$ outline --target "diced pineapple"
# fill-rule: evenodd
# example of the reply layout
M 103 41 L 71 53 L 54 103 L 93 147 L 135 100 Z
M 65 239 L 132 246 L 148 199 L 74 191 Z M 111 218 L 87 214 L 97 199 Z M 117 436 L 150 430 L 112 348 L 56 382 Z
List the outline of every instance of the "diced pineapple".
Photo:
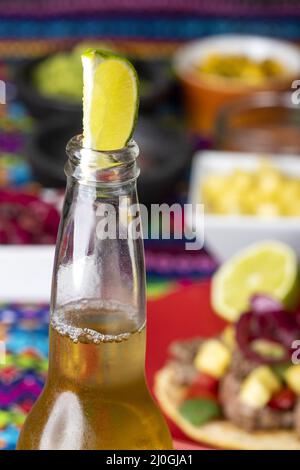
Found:
M 234 190 L 234 188 L 228 190 L 223 194 L 221 199 L 219 200 L 217 205 L 216 208 L 217 213 L 222 214 L 237 214 L 241 213 L 241 207 L 239 193 Z
M 282 387 L 282 385 L 279 379 L 271 369 L 270 367 L 266 366 L 261 366 L 253 370 L 251 374 L 255 374 L 264 385 L 270 390 L 272 394 L 274 394 L 280 391 Z
M 279 216 L 281 213 L 281 209 L 278 203 L 272 202 L 262 202 L 257 205 L 256 209 L 256 213 L 258 216 L 269 217 Z
M 257 189 L 253 189 L 248 193 L 246 193 L 243 197 L 242 203 L 243 207 L 243 213 L 246 214 L 256 214 L 256 209 L 258 205 L 260 202 L 260 194 L 258 190 Z
M 300 216 L 300 178 L 295 178 L 271 165 L 266 161 L 253 172 L 237 169 L 228 174 L 213 174 L 206 176 L 202 183 L 202 197 L 208 211 L 217 214 L 246 214 L 257 215 L 262 217 L 295 216 Z
M 240 400 L 245 404 L 253 408 L 261 408 L 265 406 L 270 400 L 272 396 L 271 391 L 256 377 L 248 376 L 242 384 L 239 396 Z
M 236 344 L 235 335 L 235 329 L 233 326 L 229 325 L 223 331 L 221 335 L 221 338 L 224 343 L 231 351 L 235 348 Z
M 298 198 L 294 200 L 290 200 L 290 202 L 285 205 L 283 205 L 283 215 L 286 216 L 300 216 L 300 194 Z
M 254 408 L 259 408 L 263 407 L 268 403 L 272 396 L 282 388 L 281 382 L 268 366 L 260 366 L 252 371 L 243 382 L 241 386 L 240 395 L 240 399 L 246 404 Z
M 300 395 L 300 365 L 294 365 L 289 367 L 288 368 L 284 374 L 284 378 L 286 381 L 288 385 L 296 394 Z
M 229 180 L 231 185 L 236 191 L 248 191 L 251 186 L 253 183 L 253 176 L 251 173 L 243 171 L 239 169 L 236 169 L 233 173 L 233 174 L 229 176 Z
M 212 339 L 204 342 L 199 349 L 194 362 L 196 368 L 201 372 L 206 373 L 218 379 L 224 375 L 230 363 L 231 359 L 231 354 L 228 348 L 220 341 L 216 339 Z
M 202 188 L 202 192 L 204 199 L 210 201 L 214 201 L 215 199 L 219 199 L 220 195 L 222 192 L 226 183 L 226 177 L 222 175 L 214 174 L 215 175 L 207 176 L 207 177 L 203 182 Z
M 278 169 L 272 167 L 266 163 L 261 166 L 258 172 L 257 184 L 261 193 L 265 195 L 269 195 L 277 192 L 281 185 L 283 181 L 283 176 Z

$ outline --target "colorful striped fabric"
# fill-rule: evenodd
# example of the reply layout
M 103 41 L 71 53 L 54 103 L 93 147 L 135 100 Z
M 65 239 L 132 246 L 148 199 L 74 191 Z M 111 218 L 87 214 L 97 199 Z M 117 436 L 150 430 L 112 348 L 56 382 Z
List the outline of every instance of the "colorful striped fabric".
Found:
M 203 36 L 231 32 L 277 36 L 293 40 L 300 40 L 300 2 L 295 0 L 288 0 L 267 2 L 260 0 L 204 0 L 200 2 L 196 0 L 119 0 L 102 1 L 90 0 L 54 0 L 50 2 L 45 0 L 33 0 L 24 2 L 20 0 L 5 0 L 0 3 L 0 39 L 14 41 L 24 39 L 37 42 L 51 40 L 72 41 L 84 38 L 107 38 L 116 39 L 124 38 L 144 40 L 148 39 L 170 41 L 183 41 Z M 5 45 L 0 46 L 0 51 Z
M 14 449 L 16 444 L 20 429 L 28 413 L 41 391 L 45 380 L 48 363 L 48 335 L 49 307 L 45 305 L 18 305 L 0 305 L 0 339 L 5 342 L 6 350 L 5 360 L 3 362 L 0 355 L 0 450 Z M 169 293 L 186 286 L 181 282 L 162 280 L 148 284 L 148 299 L 153 300 L 165 298 Z
M 24 2 L 24 0 L 2 0 L 0 7 L 1 16 L 9 17 L 14 16 L 20 17 L 30 15 L 37 17 L 49 16 L 87 14 L 101 14 L 111 12 L 115 14 L 122 13 L 149 13 L 153 14 L 162 13 L 174 14 L 179 13 L 205 15 L 223 15 L 238 16 L 243 14 L 258 17 L 290 15 L 293 16 L 300 13 L 300 5 L 298 0 L 275 0 L 267 2 L 263 0 L 201 0 L 153 0 L 86 0 L 85 1 L 79 0 L 33 0 Z
M 275 0 L 268 2 L 261 0 L 191 0 L 55 0 L 45 0 L 1 0 L 0 5 L 0 58 L 15 58 L 41 55 L 63 48 L 69 48 L 82 39 L 101 39 L 125 42 L 124 52 L 132 52 L 132 47 L 140 55 L 170 55 L 180 42 L 214 34 L 231 33 L 255 34 L 279 37 L 300 42 L 300 2 L 296 0 Z
M 20 429 L 28 412 L 36 398 L 40 393 L 44 384 L 47 367 L 48 345 L 48 329 L 49 307 L 45 305 L 7 305 L 0 307 L 0 327 L 1 339 L 5 341 L 6 349 L 5 361 L 0 361 L 0 449 L 14 449 Z
M 122 38 L 141 39 L 174 40 L 182 41 L 208 35 L 230 33 L 241 33 L 267 35 L 275 36 L 295 40 L 300 39 L 300 31 L 299 18 L 271 18 L 267 21 L 263 18 L 235 17 L 237 18 L 225 17 L 179 16 L 157 15 L 152 16 L 142 15 L 138 17 L 134 16 L 123 16 L 119 14 L 108 14 L 100 17 L 72 18 L 60 17 L 44 19 L 34 18 L 9 18 L 1 17 L 0 22 L 0 38 L 7 39 L 35 38 L 38 40 L 50 38 L 71 38 L 78 40 L 84 38 Z

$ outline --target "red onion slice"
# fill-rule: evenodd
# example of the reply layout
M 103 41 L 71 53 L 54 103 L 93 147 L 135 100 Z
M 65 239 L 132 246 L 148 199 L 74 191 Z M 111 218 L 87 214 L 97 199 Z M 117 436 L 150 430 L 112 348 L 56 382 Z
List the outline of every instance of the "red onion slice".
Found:
M 267 296 L 261 295 L 257 295 L 252 298 L 250 303 L 252 310 L 242 315 L 236 325 L 236 338 L 238 346 L 246 358 L 255 362 L 262 363 L 273 363 L 286 362 L 290 357 L 292 349 L 292 344 L 295 339 L 300 339 L 300 331 L 299 318 L 294 314 L 285 311 L 283 306 L 277 301 Z M 284 347 L 285 353 L 281 359 L 264 356 L 253 350 L 253 342 L 258 339 L 265 340 L 269 342 Z

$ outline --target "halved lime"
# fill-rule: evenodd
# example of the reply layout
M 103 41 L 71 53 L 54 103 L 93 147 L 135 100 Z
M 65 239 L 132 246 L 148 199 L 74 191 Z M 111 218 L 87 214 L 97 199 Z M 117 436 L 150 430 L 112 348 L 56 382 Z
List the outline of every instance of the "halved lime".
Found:
M 83 74 L 83 145 L 88 148 L 103 151 L 120 149 L 125 146 L 132 136 L 137 115 L 139 99 L 137 74 L 132 64 L 126 59 L 111 52 L 91 49 L 82 54 Z
M 282 302 L 287 308 L 293 305 L 297 299 L 298 289 L 298 265 L 296 255 L 290 247 L 280 242 L 274 241 L 264 241 L 251 246 L 235 255 L 233 258 L 224 263 L 214 276 L 212 283 L 212 304 L 216 312 L 226 320 L 234 322 L 249 308 L 249 301 L 252 295 L 258 293 L 268 294 L 274 298 Z

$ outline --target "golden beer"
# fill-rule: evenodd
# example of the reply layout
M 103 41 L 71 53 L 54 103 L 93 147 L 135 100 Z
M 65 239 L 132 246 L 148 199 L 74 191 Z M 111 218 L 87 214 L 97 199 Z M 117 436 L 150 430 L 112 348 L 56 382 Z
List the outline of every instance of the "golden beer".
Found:
M 145 329 L 135 330 L 134 324 L 123 323 L 121 312 L 102 310 L 84 310 L 68 311 L 66 323 L 59 326 L 51 325 L 50 332 L 50 367 L 47 383 L 42 395 L 34 407 L 22 431 L 18 447 L 24 449 L 164 449 L 171 447 L 170 437 L 162 419 L 148 392 L 144 375 Z M 70 328 L 78 328 L 78 339 L 68 337 L 68 324 Z M 91 334 L 82 332 L 89 330 Z
M 144 373 L 146 324 L 145 307 L 145 276 L 143 242 L 142 237 L 124 236 L 124 226 L 133 219 L 129 208 L 131 204 L 137 205 L 136 180 L 138 173 L 135 161 L 138 153 L 136 144 L 132 143 L 124 149 L 103 155 L 98 152 L 82 148 L 80 136 L 71 140 L 67 148 L 69 159 L 66 168 L 68 183 L 56 251 L 52 289 L 49 350 L 49 370 L 44 390 L 31 411 L 22 429 L 17 449 L 113 449 L 172 449 L 172 442 L 168 429 L 148 390 Z M 116 211 L 116 233 L 105 234 L 103 230 L 103 218 L 110 209 L 108 202 Z M 100 156 L 108 160 L 113 158 L 113 164 L 102 171 L 96 166 Z M 121 194 L 123 204 L 118 203 Z M 124 206 L 124 197 L 129 204 Z

